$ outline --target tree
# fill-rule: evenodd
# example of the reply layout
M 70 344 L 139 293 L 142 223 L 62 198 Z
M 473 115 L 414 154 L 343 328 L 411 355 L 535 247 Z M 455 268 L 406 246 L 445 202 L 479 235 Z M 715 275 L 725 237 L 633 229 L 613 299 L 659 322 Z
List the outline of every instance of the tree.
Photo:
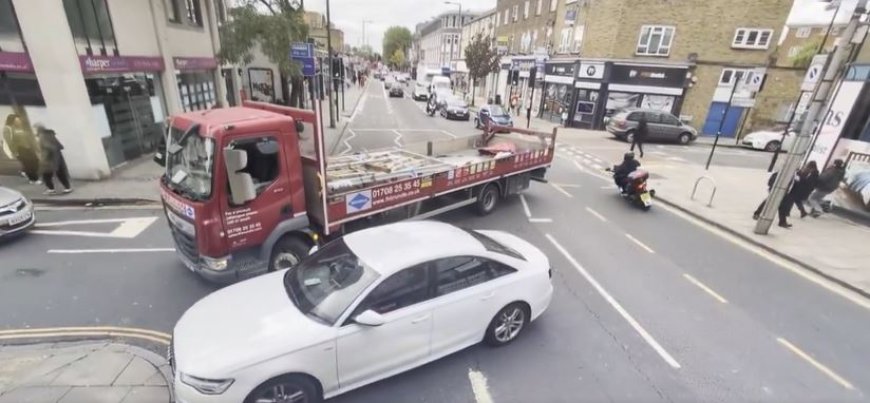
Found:
M 404 68 L 406 63 L 405 54 L 402 49 L 396 49 L 390 58 L 389 62 L 393 67 L 395 69 L 400 69 Z
M 802 68 L 808 68 L 813 58 L 816 54 L 821 44 L 821 39 L 816 38 L 802 46 L 797 54 L 791 58 L 791 60 L 793 67 Z
M 407 28 L 399 26 L 394 26 L 389 28 L 388 28 L 384 35 L 383 42 L 383 55 L 387 55 L 391 57 L 395 52 L 397 50 L 402 50 L 403 53 L 406 54 L 411 45 L 412 37 L 411 33 Z
M 220 61 L 236 64 L 247 64 L 253 60 L 253 50 L 258 46 L 263 54 L 279 67 L 282 85 L 281 91 L 292 106 L 302 106 L 304 97 L 303 82 L 300 65 L 289 58 L 289 50 L 292 43 L 305 41 L 308 36 L 308 27 L 304 20 L 304 12 L 295 0 L 237 0 L 237 6 L 229 10 L 229 19 L 220 27 L 221 43 L 221 50 L 219 54 Z M 287 77 L 290 77 L 292 89 L 288 95 L 286 88 Z
M 488 36 L 483 36 L 478 32 L 471 40 L 465 49 L 465 59 L 466 65 L 469 71 L 469 75 L 472 80 L 472 106 L 474 105 L 475 91 L 477 85 L 477 81 L 486 77 L 499 69 L 499 56 L 495 48 L 491 44 L 491 38 Z

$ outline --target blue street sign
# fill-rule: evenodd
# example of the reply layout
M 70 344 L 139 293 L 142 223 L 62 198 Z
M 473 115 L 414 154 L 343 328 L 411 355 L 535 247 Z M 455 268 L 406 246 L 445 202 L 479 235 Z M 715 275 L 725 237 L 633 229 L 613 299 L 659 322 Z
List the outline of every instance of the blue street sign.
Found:
M 315 63 L 315 59 L 312 57 L 303 57 L 301 58 L 294 58 L 294 60 L 302 65 L 302 74 L 305 76 L 313 76 L 316 74 Z
M 291 46 L 291 58 L 295 59 L 300 58 L 310 58 L 314 56 L 313 44 L 309 43 L 292 43 Z

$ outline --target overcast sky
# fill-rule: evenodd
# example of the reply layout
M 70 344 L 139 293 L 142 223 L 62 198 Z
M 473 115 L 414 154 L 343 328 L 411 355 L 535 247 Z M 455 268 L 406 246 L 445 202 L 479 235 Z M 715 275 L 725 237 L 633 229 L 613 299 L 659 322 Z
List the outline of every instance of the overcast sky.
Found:
M 822 0 L 795 0 L 794 4 L 788 19 L 788 24 L 815 24 L 824 25 L 830 23 L 831 19 L 836 8 L 834 7 L 830 10 L 826 10 L 827 3 Z M 837 23 L 847 23 L 857 3 L 857 0 L 842 0 L 842 5 L 837 16 Z
M 372 22 L 366 23 L 366 41 L 377 52 L 381 52 L 383 33 L 391 26 L 397 25 L 406 27 L 413 33 L 415 25 L 439 14 L 446 11 L 457 10 L 457 6 L 445 4 L 443 0 L 330 0 L 331 14 L 331 19 L 335 27 L 344 31 L 345 42 L 353 46 L 360 46 L 362 37 L 362 22 L 366 20 Z M 495 7 L 497 0 L 461 0 L 464 13 L 468 11 L 484 11 Z M 326 0 L 305 0 L 305 9 L 325 13 Z

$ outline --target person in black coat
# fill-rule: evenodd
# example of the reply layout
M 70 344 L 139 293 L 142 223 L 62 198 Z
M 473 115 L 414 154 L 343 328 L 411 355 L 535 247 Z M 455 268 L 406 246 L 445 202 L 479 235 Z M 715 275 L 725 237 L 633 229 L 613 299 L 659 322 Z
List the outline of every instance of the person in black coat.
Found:
M 643 158 L 644 153 L 643 149 L 643 145 L 648 135 L 648 124 L 646 118 L 646 113 L 641 112 L 637 127 L 632 138 L 632 143 L 630 151 L 634 151 L 636 145 L 640 153 L 639 154 L 640 158 Z
M 815 161 L 809 161 L 803 168 L 798 171 L 797 176 L 790 192 L 795 204 L 800 212 L 801 218 L 805 218 L 808 214 L 804 204 L 817 185 L 819 178 L 819 171 Z
M 68 169 L 62 151 L 64 147 L 57 138 L 54 130 L 48 129 L 38 123 L 35 127 L 40 141 L 42 153 L 42 179 L 47 189 L 44 194 L 53 195 L 57 193 L 54 186 L 53 178 L 56 176 L 64 188 L 63 193 L 68 193 L 72 192 L 72 188 L 70 184 Z
M 779 220 L 778 225 L 783 228 L 791 228 L 792 226 L 787 219 L 789 214 L 794 203 L 793 192 L 791 190 L 785 194 L 778 207 L 778 216 Z M 760 204 L 753 214 L 753 219 L 757 220 L 759 219 L 768 199 L 767 197 Z M 769 178 L 768 183 L 768 191 L 771 192 L 778 176 L 778 172 L 774 172 Z

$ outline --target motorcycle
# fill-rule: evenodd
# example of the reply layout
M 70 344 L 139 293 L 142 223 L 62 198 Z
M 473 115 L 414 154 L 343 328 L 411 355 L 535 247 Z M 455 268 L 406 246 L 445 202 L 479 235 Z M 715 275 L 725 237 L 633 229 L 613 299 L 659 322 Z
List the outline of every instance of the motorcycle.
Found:
M 426 109 L 426 113 L 430 116 L 434 116 L 438 108 L 437 107 L 437 103 L 433 101 L 430 100 L 427 104 Z
M 621 196 L 646 211 L 650 209 L 652 205 L 652 199 L 655 194 L 655 190 L 649 189 L 647 183 L 649 176 L 647 171 L 638 169 L 628 174 L 622 183 Z M 614 180 L 616 179 L 614 172 Z M 613 169 L 608 170 L 613 172 Z

